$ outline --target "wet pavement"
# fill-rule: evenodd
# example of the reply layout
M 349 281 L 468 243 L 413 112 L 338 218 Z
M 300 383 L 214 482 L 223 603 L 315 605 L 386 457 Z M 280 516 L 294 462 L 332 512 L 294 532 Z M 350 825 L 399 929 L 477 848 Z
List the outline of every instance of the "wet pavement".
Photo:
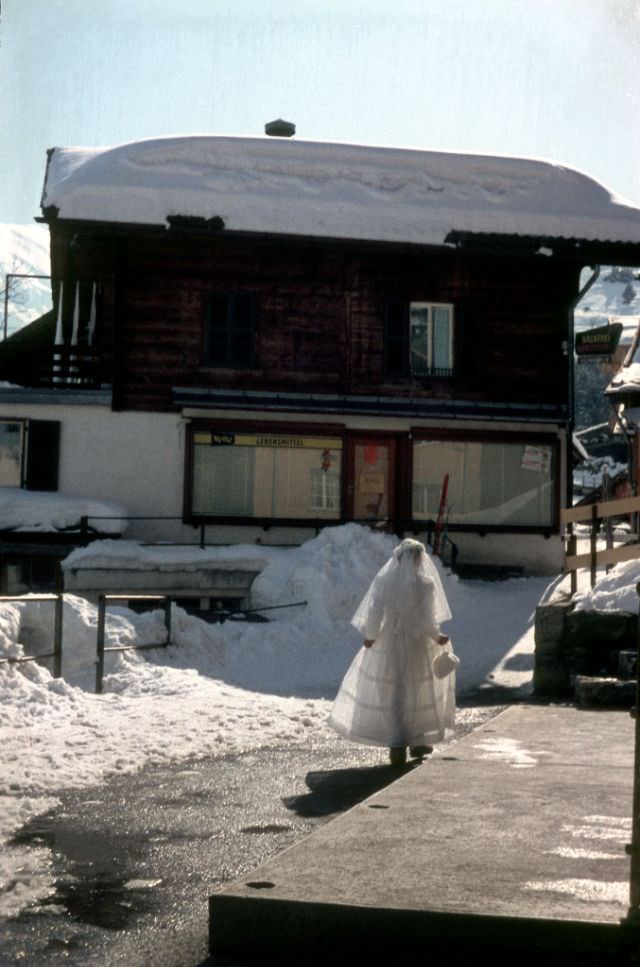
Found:
M 208 895 L 290 846 L 312 830 L 396 780 L 399 773 L 388 766 L 384 750 L 355 746 L 338 739 L 305 747 L 267 749 L 215 759 L 184 761 L 113 778 L 98 787 L 57 793 L 62 806 L 33 820 L 15 834 L 12 845 L 29 846 L 48 857 L 49 895 L 16 918 L 3 922 L 0 931 L 0 965 L 61 966 L 195 967 L 207 962 Z M 459 714 L 461 733 L 496 713 L 499 708 L 467 709 Z

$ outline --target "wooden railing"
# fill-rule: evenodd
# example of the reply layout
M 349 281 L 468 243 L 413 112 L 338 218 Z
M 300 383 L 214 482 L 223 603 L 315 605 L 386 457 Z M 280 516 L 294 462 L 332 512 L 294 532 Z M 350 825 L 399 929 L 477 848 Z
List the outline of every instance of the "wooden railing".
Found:
M 571 573 L 571 590 L 573 594 L 577 589 L 577 569 L 589 567 L 591 586 L 595 586 L 598 567 L 640 558 L 640 543 L 629 544 L 598 550 L 597 543 L 601 523 L 608 518 L 640 513 L 640 495 L 615 500 L 568 508 L 561 511 L 561 523 L 569 528 L 565 561 L 565 571 Z M 573 523 L 591 522 L 590 544 L 588 553 L 577 553 L 577 536 L 572 533 Z

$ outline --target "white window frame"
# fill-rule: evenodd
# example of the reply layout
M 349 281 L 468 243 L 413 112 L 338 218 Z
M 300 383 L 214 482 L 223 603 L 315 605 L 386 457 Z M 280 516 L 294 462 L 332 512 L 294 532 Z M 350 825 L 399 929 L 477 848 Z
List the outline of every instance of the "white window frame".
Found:
M 454 305 L 450 303 L 415 301 L 409 301 L 409 332 L 408 336 L 409 370 L 412 375 L 436 375 L 440 372 L 444 375 L 453 372 L 453 335 Z M 412 335 L 413 323 L 413 315 L 416 310 L 427 310 L 427 355 L 425 369 L 413 365 Z M 448 317 L 447 366 L 434 366 L 434 337 L 435 329 L 433 320 L 434 310 L 447 310 Z

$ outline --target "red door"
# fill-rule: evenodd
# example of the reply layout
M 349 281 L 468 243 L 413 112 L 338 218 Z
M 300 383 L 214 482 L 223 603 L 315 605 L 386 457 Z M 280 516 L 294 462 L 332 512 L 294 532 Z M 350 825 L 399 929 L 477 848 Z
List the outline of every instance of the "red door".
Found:
M 387 524 L 392 528 L 395 503 L 395 459 L 396 441 L 392 436 L 363 436 L 351 438 L 349 449 L 347 488 L 347 511 L 349 518 L 358 522 L 379 525 Z

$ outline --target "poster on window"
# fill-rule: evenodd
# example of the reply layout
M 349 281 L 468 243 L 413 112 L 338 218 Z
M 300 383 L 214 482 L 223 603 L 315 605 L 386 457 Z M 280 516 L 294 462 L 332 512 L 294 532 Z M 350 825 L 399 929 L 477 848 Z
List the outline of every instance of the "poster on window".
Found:
M 359 475 L 358 482 L 358 490 L 360 494 L 367 495 L 384 493 L 386 489 L 385 472 L 363 472 Z
M 551 448 L 527 445 L 523 449 L 522 469 L 547 475 L 549 474 L 551 462 Z

